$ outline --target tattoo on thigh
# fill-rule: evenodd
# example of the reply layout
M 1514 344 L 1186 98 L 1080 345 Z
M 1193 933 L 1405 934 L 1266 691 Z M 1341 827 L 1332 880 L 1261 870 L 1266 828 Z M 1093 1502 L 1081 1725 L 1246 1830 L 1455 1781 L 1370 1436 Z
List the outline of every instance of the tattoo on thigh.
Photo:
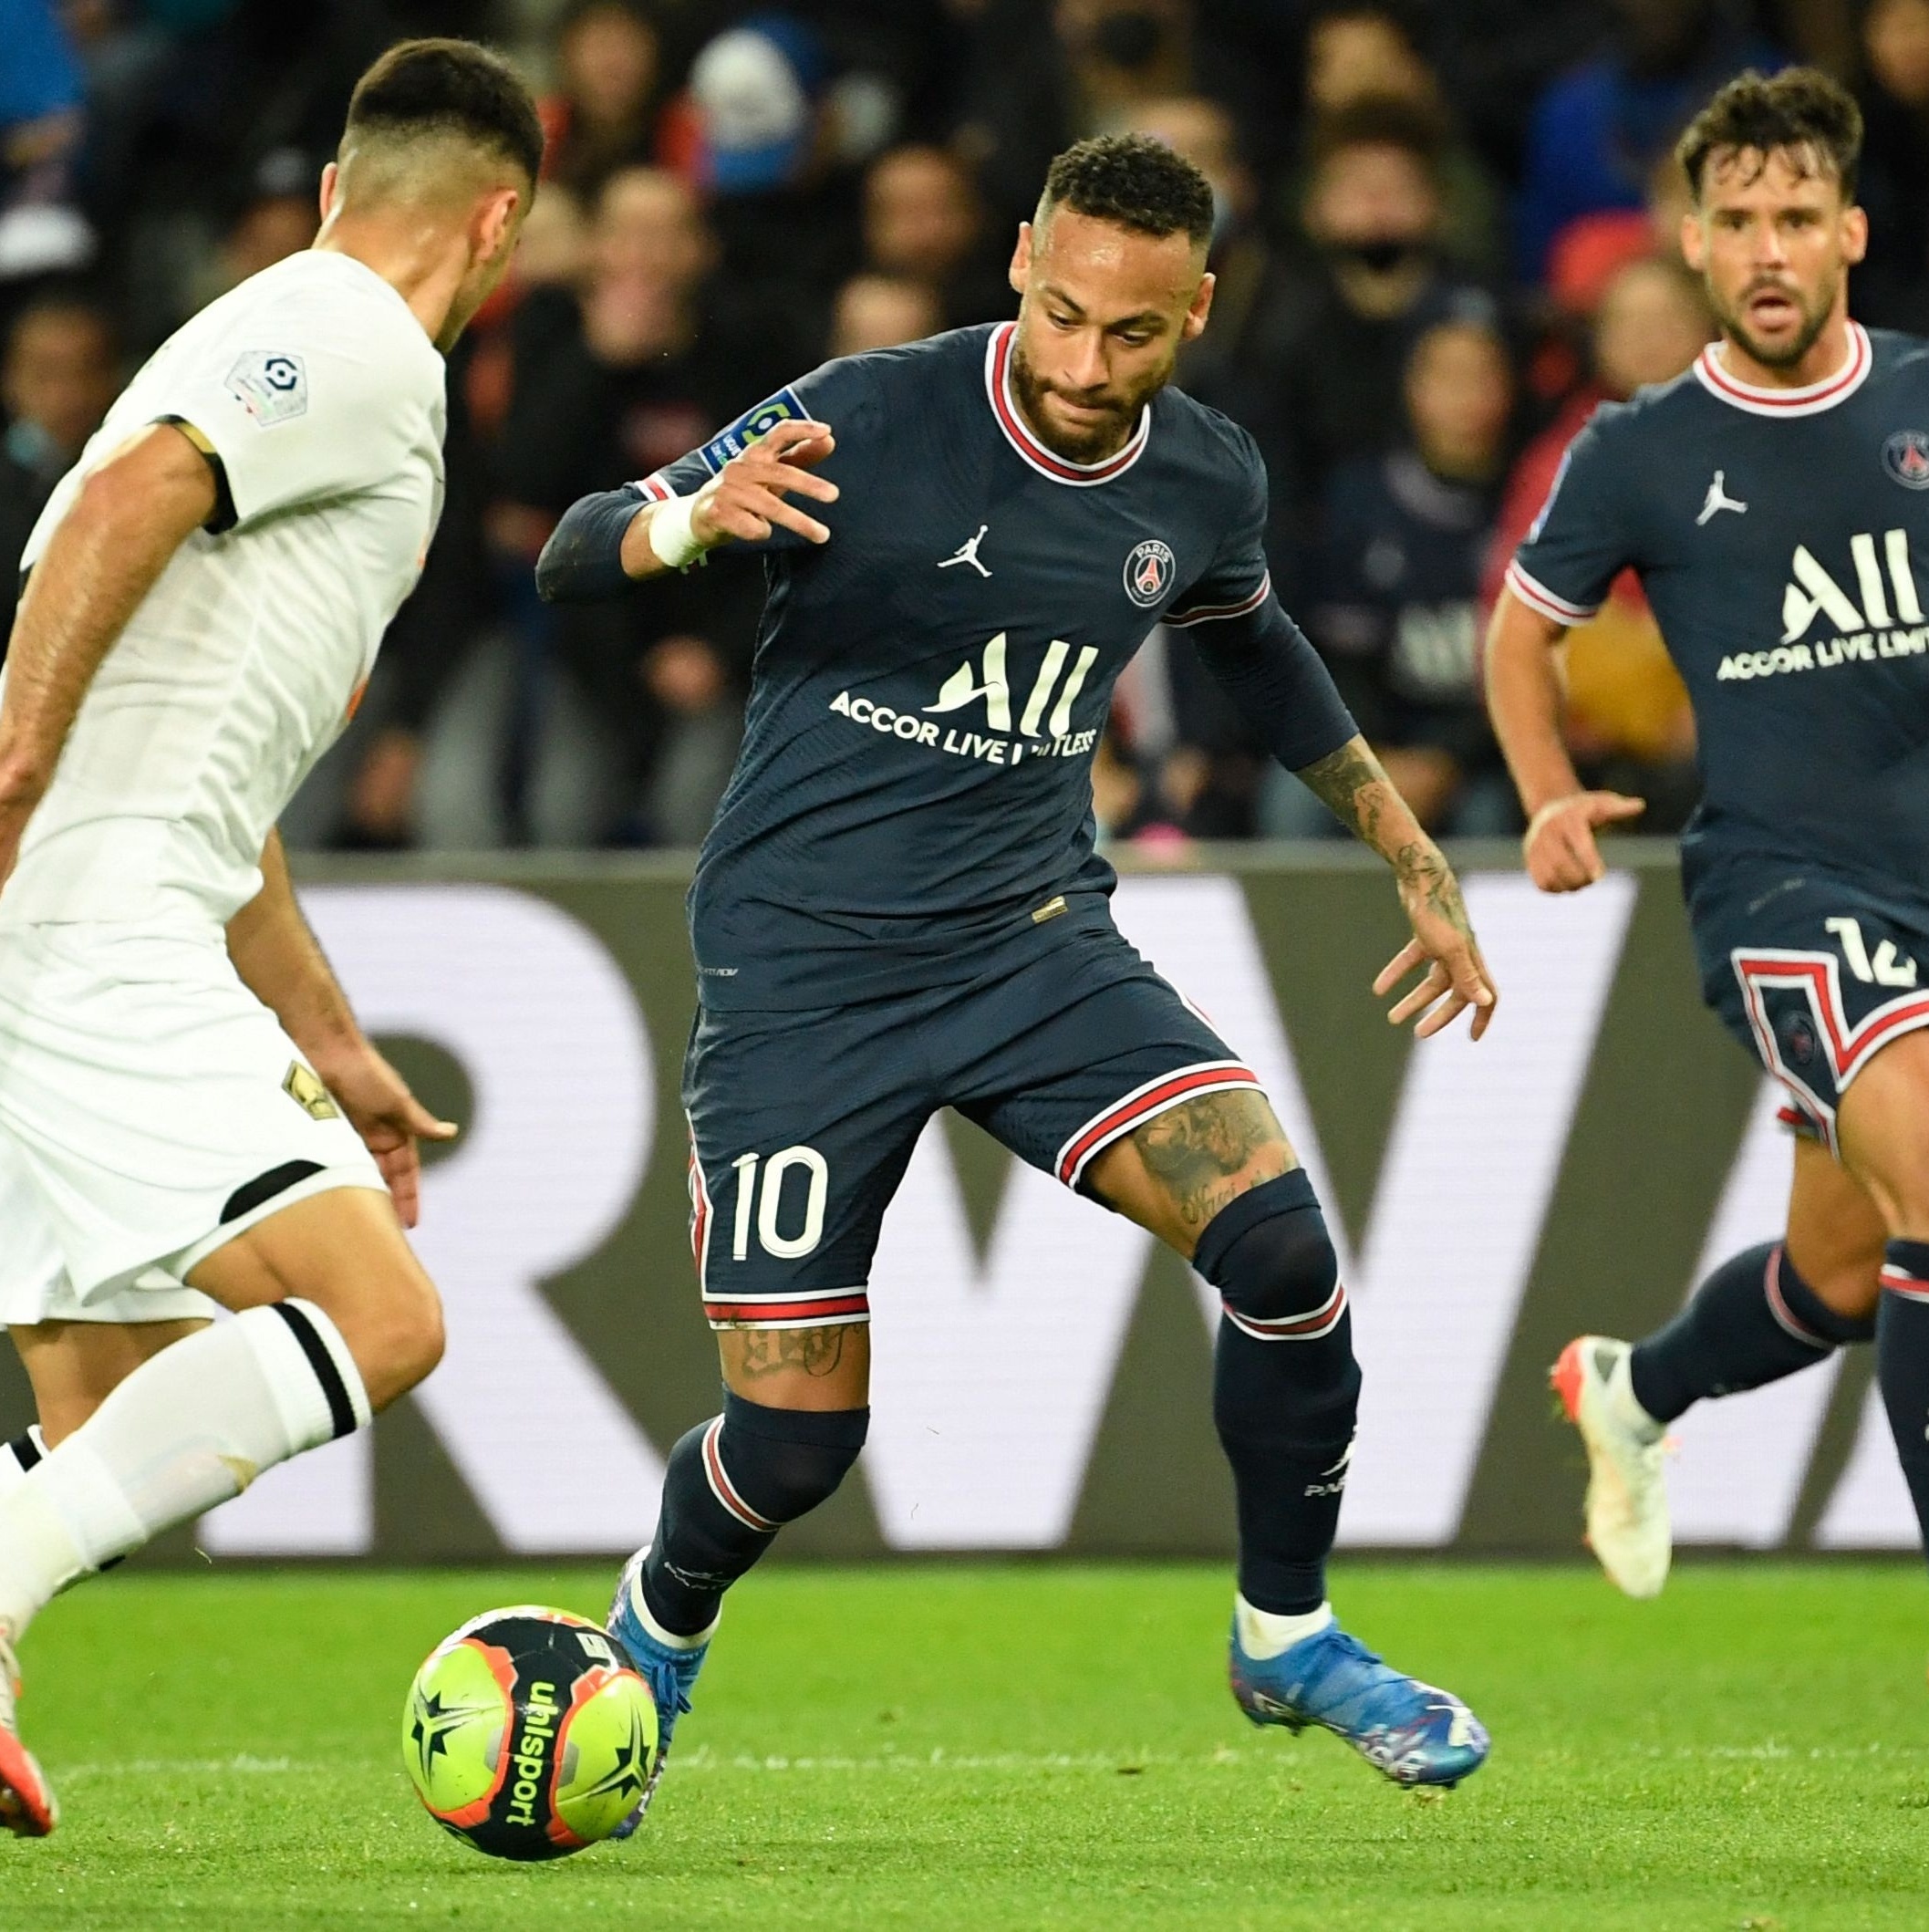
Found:
M 743 1350 L 737 1368 L 747 1379 L 759 1379 L 800 1369 L 809 1376 L 820 1378 L 833 1374 L 841 1364 L 847 1331 L 846 1325 L 795 1329 L 752 1330 L 743 1332 Z
M 1263 1181 L 1290 1171 L 1296 1165 L 1266 1099 L 1257 1091 L 1243 1089 L 1213 1094 L 1171 1107 L 1140 1127 L 1132 1137 L 1148 1172 L 1165 1187 L 1183 1224 L 1195 1231 L 1204 1228 L 1231 1200 Z

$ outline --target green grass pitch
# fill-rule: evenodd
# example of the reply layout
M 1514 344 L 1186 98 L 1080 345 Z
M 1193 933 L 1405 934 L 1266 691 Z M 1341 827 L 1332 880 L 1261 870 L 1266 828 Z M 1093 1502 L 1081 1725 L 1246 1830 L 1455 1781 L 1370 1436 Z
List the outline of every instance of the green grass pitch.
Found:
M 637 1840 L 541 1868 L 493 1864 L 442 1835 L 417 1808 L 399 1765 L 399 1709 L 414 1664 L 457 1621 L 489 1605 L 539 1599 L 598 1613 L 609 1579 L 599 1571 L 373 1575 L 313 1572 L 109 1577 L 53 1605 L 27 1643 L 26 1732 L 60 1789 L 66 1821 L 48 1844 L 0 1843 L 0 1925 L 6 1930 L 383 1927 L 724 1928 L 1253 1927 L 1253 1932 L 1500 1932 L 1549 1927 L 1584 1932 L 1805 1932 L 1929 1927 L 1929 1589 L 1915 1566 L 1685 1566 L 1656 1605 L 1626 1604 L 1590 1571 L 1340 1564 L 1334 1590 L 1351 1625 L 1401 1662 L 1466 1694 L 1496 1736 L 1490 1765 L 1458 1792 L 1432 1802 L 1397 1792 L 1332 1739 L 1250 1729 L 1222 1687 L 1226 1575 L 1209 1567 L 922 1566 L 866 1571 L 771 1568 L 739 1591 L 648 1825 Z

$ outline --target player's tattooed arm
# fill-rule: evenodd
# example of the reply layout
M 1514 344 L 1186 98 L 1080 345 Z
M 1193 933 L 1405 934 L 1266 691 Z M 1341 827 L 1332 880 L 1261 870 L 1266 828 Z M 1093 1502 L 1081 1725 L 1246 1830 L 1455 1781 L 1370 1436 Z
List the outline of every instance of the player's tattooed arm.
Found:
M 1166 1195 L 1181 1226 L 1194 1238 L 1236 1197 L 1291 1169 L 1297 1164 L 1264 1096 L 1248 1087 L 1214 1094 L 1168 1108 L 1137 1129 L 1133 1137 L 1145 1169 Z
M 1457 879 L 1439 848 L 1426 834 L 1364 738 L 1357 736 L 1297 774 L 1361 840 L 1385 858 L 1396 876 L 1400 898 L 1416 936 L 1374 981 L 1374 993 L 1384 996 L 1423 962 L 1428 967 L 1423 980 L 1388 1012 L 1395 1024 L 1419 1015 L 1416 1034 L 1423 1038 L 1438 1031 L 1468 1006 L 1474 1009 L 1473 1034 L 1478 1039 L 1489 1019 L 1498 996 L 1476 941 Z

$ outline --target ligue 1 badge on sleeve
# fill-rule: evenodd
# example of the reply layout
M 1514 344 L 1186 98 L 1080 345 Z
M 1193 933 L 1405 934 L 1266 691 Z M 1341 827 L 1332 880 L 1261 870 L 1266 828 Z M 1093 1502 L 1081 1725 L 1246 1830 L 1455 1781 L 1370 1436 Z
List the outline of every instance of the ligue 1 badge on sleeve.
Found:
M 243 355 L 229 371 L 224 386 L 261 428 L 268 428 L 303 415 L 309 399 L 304 361 L 300 356 L 286 352 L 254 351 Z
M 1138 544 L 1128 556 L 1124 571 L 1124 586 L 1133 603 L 1142 608 L 1151 608 L 1160 602 L 1172 586 L 1176 570 L 1174 553 L 1164 541 L 1153 537 Z
M 1919 491 L 1929 489 L 1929 432 L 1916 430 L 1903 430 L 1891 436 L 1882 447 L 1882 464 L 1892 478 L 1907 488 Z

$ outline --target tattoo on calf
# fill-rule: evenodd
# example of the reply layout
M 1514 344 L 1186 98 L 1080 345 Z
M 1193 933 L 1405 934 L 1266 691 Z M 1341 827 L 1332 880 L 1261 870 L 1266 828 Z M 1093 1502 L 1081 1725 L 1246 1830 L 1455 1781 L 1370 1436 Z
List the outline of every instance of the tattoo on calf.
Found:
M 833 1374 L 841 1364 L 848 1324 L 794 1329 L 743 1331 L 743 1350 L 737 1367 L 747 1379 L 760 1379 L 798 1369 L 813 1377 L 820 1378 Z
M 1213 1094 L 1168 1108 L 1137 1129 L 1132 1137 L 1147 1171 L 1166 1189 L 1183 1224 L 1195 1231 L 1203 1229 L 1228 1203 L 1253 1187 L 1290 1171 L 1296 1165 L 1265 1097 L 1255 1090 L 1244 1089 Z

